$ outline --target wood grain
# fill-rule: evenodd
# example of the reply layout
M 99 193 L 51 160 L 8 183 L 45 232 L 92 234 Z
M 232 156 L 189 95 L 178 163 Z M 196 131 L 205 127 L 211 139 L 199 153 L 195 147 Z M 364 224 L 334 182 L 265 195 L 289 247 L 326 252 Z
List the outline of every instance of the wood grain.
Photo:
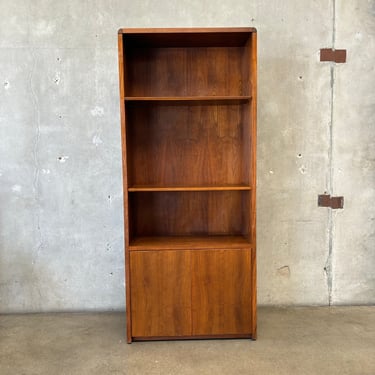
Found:
M 243 184 L 239 184 L 237 185 L 226 185 L 218 186 L 220 185 L 212 186 L 166 186 L 168 185 L 162 186 L 140 185 L 136 185 L 128 188 L 128 192 L 146 192 L 169 191 L 240 191 L 245 190 L 243 191 L 251 190 L 251 186 Z
M 129 185 L 155 185 L 162 186 L 185 185 L 232 185 L 249 184 L 249 170 L 243 166 L 248 165 L 245 160 L 249 158 L 249 148 L 245 149 L 243 139 L 245 132 L 244 128 L 243 114 L 249 104 L 237 105 L 177 105 L 173 106 L 154 103 L 130 104 L 126 106 L 127 112 L 128 133 L 132 142 L 128 144 L 129 150 L 128 171 Z
M 246 235 L 243 221 L 241 213 L 243 199 L 243 195 L 250 193 L 247 191 L 227 191 L 193 192 L 146 192 L 129 195 L 129 200 L 131 211 L 131 216 L 130 223 L 132 227 L 133 238 L 145 236 L 183 236 L 196 235 L 200 236 L 215 235 Z
M 131 278 L 131 296 L 132 326 L 131 333 L 132 337 L 137 336 L 176 336 L 191 335 L 191 283 L 190 279 L 191 261 L 190 251 L 175 251 L 155 252 L 149 251 L 147 252 L 132 252 L 130 256 Z
M 233 337 L 256 337 L 256 107 L 257 103 L 256 50 L 256 30 L 252 28 L 182 28 L 176 29 L 161 28 L 157 29 L 120 29 L 118 38 L 119 60 L 121 130 L 123 157 L 126 291 L 128 341 L 155 339 Z
M 252 335 L 250 334 L 219 334 L 217 335 L 201 335 L 179 336 L 143 336 L 133 337 L 133 341 L 146 341 L 175 340 L 179 340 L 200 339 L 200 340 L 205 339 L 252 339 Z
M 206 28 L 207 27 L 201 28 L 192 28 L 187 28 L 120 28 L 118 31 L 119 34 L 138 34 L 142 37 L 147 37 L 149 34 L 151 38 L 155 36 L 155 34 L 191 34 L 195 35 L 194 42 L 198 42 L 196 34 L 203 34 L 207 36 L 207 34 L 213 34 L 224 33 L 231 38 L 234 38 L 233 34 L 244 33 L 247 40 L 249 33 L 255 33 L 257 28 L 249 27 L 232 27 L 228 28 L 224 27 Z
M 201 249 L 225 249 L 250 248 L 251 244 L 246 236 L 221 235 L 223 236 L 196 236 L 161 236 L 153 237 L 149 236 L 145 237 L 136 237 L 130 242 L 129 251 L 139 251 L 158 250 L 162 251 L 166 250 L 175 249 L 200 250 Z
M 174 29 L 168 28 L 153 28 L 145 29 L 129 28 L 119 29 L 119 33 L 125 36 L 129 47 L 137 46 L 148 47 L 165 47 L 169 48 L 176 47 L 204 47 L 221 46 L 225 47 L 236 46 L 243 46 L 249 38 L 249 34 L 256 32 L 256 28 L 178 28 Z
M 243 95 L 245 96 L 129 96 L 124 98 L 125 101 L 146 101 L 169 102 L 213 102 L 213 104 L 223 104 L 228 103 L 237 104 L 246 103 L 252 97 Z
M 251 80 L 252 96 L 251 115 L 251 162 L 250 168 L 251 184 L 253 188 L 251 192 L 250 221 L 251 228 L 250 229 L 250 237 L 254 245 L 252 253 L 251 265 L 252 271 L 252 312 L 253 310 L 252 319 L 252 337 L 255 341 L 257 337 L 257 292 L 256 294 L 257 286 L 256 248 L 256 162 L 257 118 L 257 34 L 253 33 L 250 40 L 247 42 L 250 47 L 250 68 L 249 68 Z
M 125 242 L 124 246 L 125 268 L 126 301 L 127 338 L 127 342 L 131 344 L 131 309 L 130 286 L 130 261 L 128 249 L 130 236 L 129 231 L 129 220 L 128 197 L 127 191 L 128 187 L 127 156 L 126 123 L 125 106 L 121 100 L 120 104 L 121 130 L 122 158 L 123 187 L 124 197 L 124 232 Z M 125 97 L 125 66 L 126 62 L 124 58 L 124 54 L 123 37 L 119 33 L 118 38 L 118 52 L 119 74 L 119 90 L 120 98 Z
M 127 97 L 147 97 L 158 96 L 162 97 L 175 96 L 179 97 L 184 96 L 239 96 L 248 95 L 249 91 L 246 87 L 247 82 L 242 80 L 242 69 L 243 47 L 210 47 L 208 48 L 131 48 L 127 50 L 128 69 L 127 74 L 128 82 Z
M 194 252 L 192 255 L 192 289 L 193 311 L 192 315 L 193 327 L 193 335 L 228 334 L 251 334 L 251 297 L 252 293 L 251 280 L 251 250 L 209 250 Z

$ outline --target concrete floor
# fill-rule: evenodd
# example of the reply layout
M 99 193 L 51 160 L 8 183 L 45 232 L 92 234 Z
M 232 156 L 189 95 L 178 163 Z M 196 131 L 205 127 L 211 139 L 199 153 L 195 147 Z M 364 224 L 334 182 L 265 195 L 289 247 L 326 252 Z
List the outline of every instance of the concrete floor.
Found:
M 123 313 L 112 313 L 5 315 L 0 315 L 0 375 L 37 374 L 84 374 L 130 374 L 171 374 L 175 375 L 194 374 L 227 374 L 306 375 L 311 374 L 326 375 L 375 375 L 375 307 L 295 308 L 268 308 L 259 308 L 258 338 L 256 342 L 248 340 L 214 340 L 134 343 L 128 346 L 125 341 L 125 321 Z

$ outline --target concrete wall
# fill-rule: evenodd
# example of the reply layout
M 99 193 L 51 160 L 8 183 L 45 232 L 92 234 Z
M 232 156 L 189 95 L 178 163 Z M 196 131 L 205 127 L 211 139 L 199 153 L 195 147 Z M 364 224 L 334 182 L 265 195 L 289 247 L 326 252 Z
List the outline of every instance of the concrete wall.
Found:
M 31 311 L 124 309 L 124 282 L 121 165 L 117 57 L 117 28 L 126 27 L 254 26 L 258 29 L 259 55 L 258 224 L 259 304 L 328 304 L 375 303 L 375 204 L 375 100 L 374 96 L 375 18 L 375 1 L 357 0 L 274 1 L 184 0 L 177 1 L 155 0 L 69 0 L 58 2 L 51 0 L 0 0 L 0 312 Z M 340 65 L 319 62 L 319 48 L 332 47 L 348 49 L 348 62 Z M 325 192 L 345 196 L 345 209 L 337 211 L 317 207 L 317 195 Z

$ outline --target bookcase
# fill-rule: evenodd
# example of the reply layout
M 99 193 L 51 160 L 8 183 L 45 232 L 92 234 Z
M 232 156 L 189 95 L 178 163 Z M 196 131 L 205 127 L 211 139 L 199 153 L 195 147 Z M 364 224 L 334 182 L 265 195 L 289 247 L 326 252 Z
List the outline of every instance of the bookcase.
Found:
M 256 30 L 252 28 L 202 28 L 152 29 L 120 29 L 118 35 L 124 202 L 127 341 L 137 340 L 179 339 L 190 338 L 256 338 L 256 55 Z

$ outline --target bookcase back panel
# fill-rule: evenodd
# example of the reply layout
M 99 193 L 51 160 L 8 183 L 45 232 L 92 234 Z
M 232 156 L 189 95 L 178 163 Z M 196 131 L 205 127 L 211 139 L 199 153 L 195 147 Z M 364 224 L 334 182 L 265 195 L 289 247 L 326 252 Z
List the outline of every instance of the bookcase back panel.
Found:
M 250 193 L 238 191 L 227 191 L 223 192 L 153 192 L 129 193 L 130 211 L 130 232 L 132 237 L 149 236 L 186 235 L 248 235 L 248 222 L 247 215 L 240 215 L 243 210 L 249 211 L 243 205 Z
M 186 185 L 249 184 L 249 174 L 248 161 L 250 153 L 249 139 L 247 108 L 250 104 L 204 105 L 179 105 L 141 104 L 128 104 L 126 109 L 128 125 L 127 129 L 129 142 L 128 147 L 128 178 L 129 186 L 136 185 Z
M 228 96 L 249 95 L 250 91 L 248 77 L 248 54 L 245 47 L 203 47 L 199 48 L 130 48 L 125 51 L 127 70 L 125 88 L 126 96 Z

